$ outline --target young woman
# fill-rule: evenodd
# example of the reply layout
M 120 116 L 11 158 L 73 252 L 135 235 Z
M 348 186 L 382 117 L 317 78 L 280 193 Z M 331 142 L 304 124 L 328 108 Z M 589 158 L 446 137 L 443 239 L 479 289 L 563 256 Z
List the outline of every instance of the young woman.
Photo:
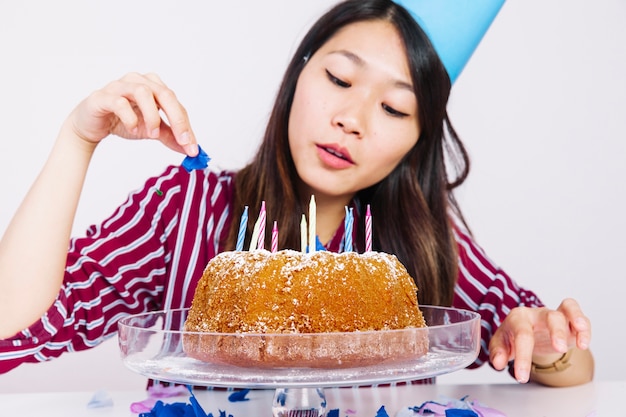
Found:
M 354 240 L 362 252 L 364 207 L 369 204 L 374 214 L 374 250 L 395 253 L 418 283 L 421 304 L 448 305 L 478 311 L 482 316 L 482 349 L 475 367 L 489 360 L 498 371 L 514 360 L 512 373 L 520 383 L 533 379 L 548 385 L 578 384 L 592 379 L 593 361 L 588 349 L 591 326 L 575 300 L 567 299 L 555 310 L 546 308 L 533 293 L 522 288 L 488 260 L 466 229 L 452 192 L 468 175 L 468 157 L 447 116 L 446 108 L 450 87 L 450 78 L 425 34 L 403 8 L 388 0 L 351 0 L 341 3 L 319 19 L 305 37 L 287 68 L 260 148 L 252 162 L 237 173 L 169 167 L 160 176 L 150 179 L 98 227 L 88 231 L 87 236 L 70 240 L 69 233 L 90 158 L 99 142 L 111 134 L 130 139 L 154 138 L 177 151 L 194 157 L 199 149 L 185 110 L 172 91 L 154 74 L 129 74 L 87 97 L 65 120 L 49 159 L 5 233 L 0 248 L 0 372 L 27 362 L 40 361 L 68 350 L 88 349 L 116 331 L 116 320 L 131 313 L 190 306 L 196 284 L 207 262 L 220 251 L 234 249 L 240 215 L 246 204 L 253 212 L 265 200 L 268 218 L 280 224 L 281 248 L 300 248 L 300 215 L 306 212 L 311 194 L 317 199 L 317 235 L 328 250 L 342 251 L 344 206 L 353 206 L 357 215 Z M 166 114 L 169 125 L 160 118 L 159 109 Z

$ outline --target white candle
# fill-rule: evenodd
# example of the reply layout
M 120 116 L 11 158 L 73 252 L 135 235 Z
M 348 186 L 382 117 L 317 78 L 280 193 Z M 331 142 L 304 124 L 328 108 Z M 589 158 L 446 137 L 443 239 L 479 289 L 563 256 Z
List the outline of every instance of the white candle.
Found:
M 307 224 L 306 217 L 303 213 L 300 225 L 301 239 L 301 250 L 304 254 L 305 253 L 307 252 Z

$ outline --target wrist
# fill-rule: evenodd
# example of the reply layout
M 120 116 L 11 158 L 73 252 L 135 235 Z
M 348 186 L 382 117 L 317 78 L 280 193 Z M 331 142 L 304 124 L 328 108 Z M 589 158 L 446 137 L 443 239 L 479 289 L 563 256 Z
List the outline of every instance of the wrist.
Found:
M 57 144 L 65 148 L 70 147 L 84 154 L 91 156 L 94 152 L 99 142 L 93 142 L 80 135 L 74 127 L 73 123 L 68 119 L 63 124 L 57 138 Z

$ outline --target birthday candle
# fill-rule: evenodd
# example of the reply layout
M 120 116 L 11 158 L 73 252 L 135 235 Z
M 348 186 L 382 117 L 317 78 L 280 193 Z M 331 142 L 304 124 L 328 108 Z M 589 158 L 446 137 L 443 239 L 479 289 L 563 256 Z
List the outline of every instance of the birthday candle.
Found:
M 245 206 L 244 211 L 241 218 L 239 228 L 237 241 L 236 248 L 237 251 L 241 251 L 243 250 L 246 228 L 247 228 L 248 214 L 248 206 Z
M 277 221 L 274 221 L 272 231 L 271 250 L 273 252 L 277 252 L 278 250 L 278 234 Z
M 303 213 L 300 225 L 301 239 L 301 251 L 306 254 L 307 248 L 307 224 L 306 217 Z
M 259 234 L 258 238 L 257 249 L 264 249 L 265 238 L 266 216 L 266 212 L 265 201 L 262 201 L 261 208 L 259 216 Z
M 250 242 L 249 249 L 251 251 L 257 249 L 258 239 L 259 235 L 260 221 L 260 216 L 255 223 L 252 234 Z
M 344 252 L 350 252 L 353 250 L 352 235 L 353 225 L 352 208 L 349 209 L 346 205 L 345 210 L 346 214 L 344 220 Z
M 312 253 L 316 251 L 316 205 L 314 196 L 312 194 L 309 207 L 309 233 L 308 238 L 309 248 L 309 252 Z
M 365 220 L 366 242 L 365 247 L 365 251 L 367 252 L 372 251 L 372 218 L 371 214 L 370 205 L 368 204 L 367 206 Z

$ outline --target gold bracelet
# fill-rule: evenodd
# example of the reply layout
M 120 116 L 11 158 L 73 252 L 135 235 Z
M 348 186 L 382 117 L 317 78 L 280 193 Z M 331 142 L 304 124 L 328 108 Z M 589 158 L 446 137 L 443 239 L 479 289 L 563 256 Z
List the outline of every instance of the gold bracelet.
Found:
M 550 373 L 559 372 L 564 370 L 568 368 L 572 365 L 569 361 L 571 357 L 573 349 L 570 349 L 565 353 L 558 359 L 550 364 L 544 365 L 540 365 L 533 362 L 531 366 L 531 372 L 536 373 Z

